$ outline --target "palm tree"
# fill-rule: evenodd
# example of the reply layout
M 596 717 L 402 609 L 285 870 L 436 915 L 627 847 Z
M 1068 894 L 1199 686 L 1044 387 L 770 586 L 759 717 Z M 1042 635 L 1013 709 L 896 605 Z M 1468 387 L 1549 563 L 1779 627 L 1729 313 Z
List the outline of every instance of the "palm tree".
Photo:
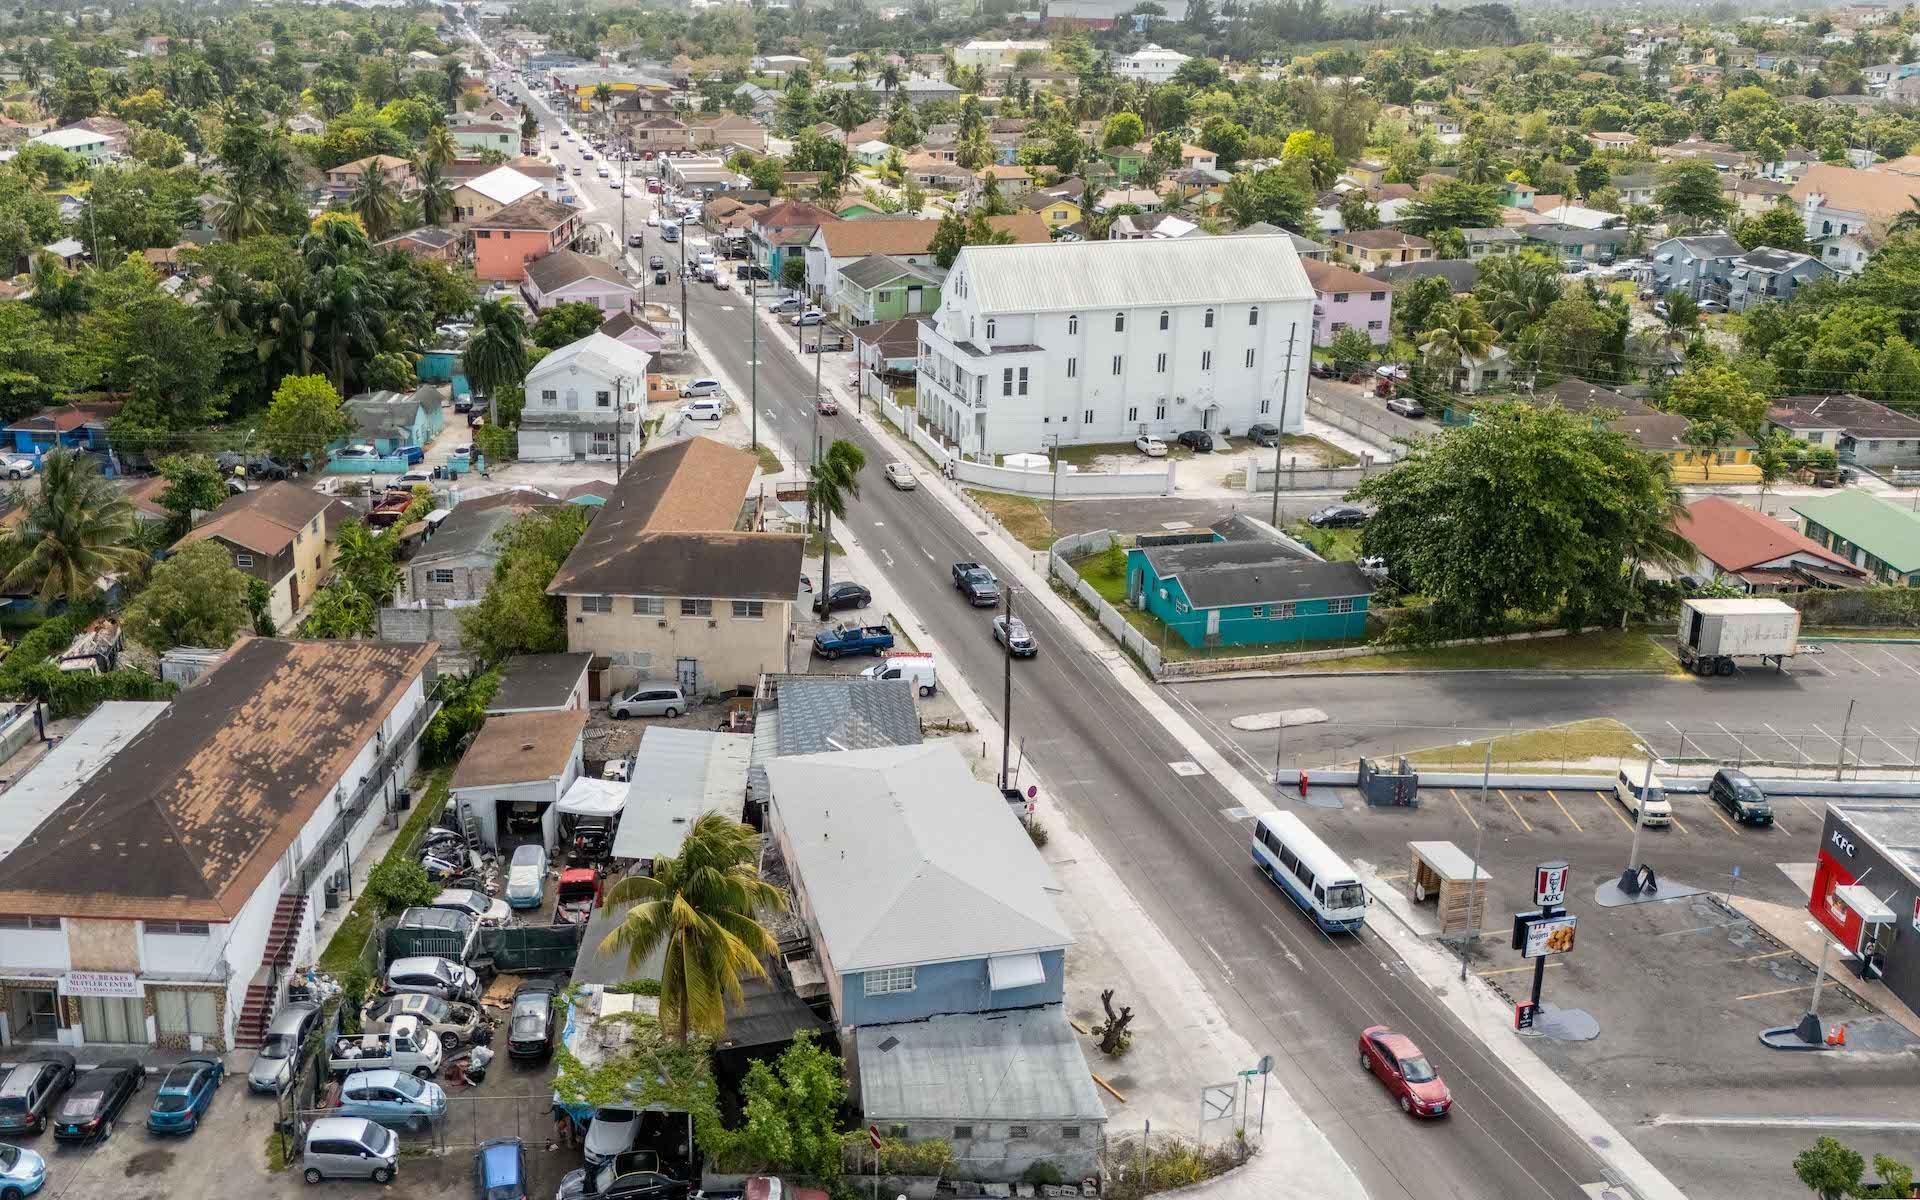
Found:
M 866 95 L 851 88 L 835 94 L 830 106 L 831 121 L 843 131 L 843 146 L 847 143 L 853 130 L 867 119 Z
M 611 86 L 603 81 L 595 85 L 592 95 L 594 108 L 601 114 L 603 133 L 607 131 L 611 121 L 608 111 L 614 94 Z
M 1710 467 L 1718 447 L 1732 440 L 1736 434 L 1733 426 L 1723 418 L 1711 417 L 1693 420 L 1684 430 L 1683 441 L 1696 452 L 1702 467 L 1703 480 L 1710 479 Z
M 33 262 L 33 292 L 28 302 L 49 322 L 70 329 L 77 323 L 79 316 L 91 308 L 91 294 L 86 280 L 82 274 L 68 270 L 50 256 L 43 254 Z
M 889 103 L 882 106 L 890 111 L 891 107 L 890 102 L 892 95 L 901 83 L 901 72 L 899 64 L 892 62 L 885 62 L 881 67 L 878 74 L 884 97 Z
M 1658 564 L 1676 576 L 1686 570 L 1699 553 L 1680 531 L 1678 520 L 1686 514 L 1686 502 L 1672 478 L 1673 461 L 1668 455 L 1651 455 L 1645 460 L 1653 476 L 1649 481 L 1654 503 L 1630 506 L 1634 520 L 1627 533 L 1627 569 L 1625 580 L 1629 595 L 1622 605 L 1621 628 L 1626 629 L 1632 607 L 1630 594 L 1633 581 L 1644 563 Z
M 1474 293 L 1484 305 L 1486 315 L 1505 335 L 1512 336 L 1540 319 L 1554 302 L 1562 298 L 1564 285 L 1557 265 L 1541 259 L 1519 255 L 1492 256 L 1484 261 Z
M 1889 234 L 1894 234 L 1913 231 L 1920 231 L 1920 196 L 1909 195 L 1912 206 L 1893 218 L 1888 227 Z
M 441 166 L 423 158 L 418 165 L 418 176 L 420 184 L 418 202 L 423 223 L 438 227 L 452 214 L 454 207 L 453 185 L 443 174 Z
M 757 867 L 758 839 L 751 829 L 714 811 L 697 818 L 676 857 L 655 862 L 652 876 L 629 874 L 607 892 L 607 907 L 631 905 L 618 926 L 599 944 L 602 954 L 624 950 L 634 966 L 662 947 L 666 950 L 660 978 L 660 1017 L 683 1043 L 692 1031 L 715 1036 L 725 1029 L 727 1004 L 743 1001 L 742 979 L 767 977 L 763 959 L 777 950 L 777 942 L 756 916 L 758 911 L 785 911 L 787 895 L 761 877 Z
M 465 371 L 473 387 L 479 392 L 490 397 L 495 396 L 502 387 L 520 383 L 525 377 L 528 367 L 524 319 L 503 297 L 482 303 L 475 313 L 475 327 L 464 356 Z M 496 413 L 489 413 L 489 423 L 495 419 Z
M 1759 511 L 1765 513 L 1765 500 L 1769 488 L 1793 472 L 1801 455 L 1802 446 L 1786 432 L 1773 428 L 1758 444 L 1752 454 L 1752 462 L 1760 473 Z
M 457 157 L 457 147 L 447 125 L 439 124 L 430 128 L 422 142 L 419 158 L 421 162 L 439 168 L 443 168 Z
M 379 241 L 392 232 L 398 222 L 401 209 L 401 198 L 376 163 L 366 169 L 350 198 L 349 209 L 359 216 L 371 240 Z
M 458 102 L 462 92 L 466 74 L 464 66 L 457 55 L 444 63 L 442 68 L 445 86 L 446 102 L 450 112 L 457 110 Z
M 834 517 L 846 518 L 846 497 L 859 495 L 858 475 L 865 465 L 865 454 L 851 442 L 836 439 L 827 449 L 821 460 L 814 465 L 808 489 L 808 505 L 820 517 L 822 536 L 822 577 L 820 595 L 823 601 L 830 595 L 831 522 Z
M 1468 296 L 1435 312 L 1432 328 L 1421 333 L 1419 350 L 1428 361 L 1437 360 L 1444 365 L 1450 382 L 1457 388 L 1463 361 L 1483 359 L 1498 340 L 1498 331 L 1487 320 L 1476 297 Z
M 23 517 L 5 537 L 24 555 L 0 583 L 10 592 L 32 587 L 43 602 L 92 596 L 95 582 L 104 575 L 138 569 L 147 556 L 132 543 L 136 529 L 134 510 L 123 494 L 99 473 L 93 461 L 72 448 L 49 451 L 42 462 L 39 489 L 27 502 Z
M 216 184 L 212 192 L 216 198 L 211 215 L 216 229 L 227 242 L 236 242 L 267 232 L 269 214 L 266 196 L 248 181 L 236 179 L 224 184 Z

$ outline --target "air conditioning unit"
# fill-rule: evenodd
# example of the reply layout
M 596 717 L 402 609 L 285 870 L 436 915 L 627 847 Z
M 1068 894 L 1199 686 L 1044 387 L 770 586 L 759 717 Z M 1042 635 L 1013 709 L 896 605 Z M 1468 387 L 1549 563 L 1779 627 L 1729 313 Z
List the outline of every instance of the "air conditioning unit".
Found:
M 666 619 L 662 618 L 657 621 L 658 627 L 665 628 L 668 623 Z

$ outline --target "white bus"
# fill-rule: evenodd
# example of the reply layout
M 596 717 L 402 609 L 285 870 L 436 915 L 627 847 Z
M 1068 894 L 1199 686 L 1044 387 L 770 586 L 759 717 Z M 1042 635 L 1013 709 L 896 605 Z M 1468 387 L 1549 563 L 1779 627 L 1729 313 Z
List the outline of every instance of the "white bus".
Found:
M 1354 871 L 1297 817 L 1284 811 L 1259 816 L 1252 837 L 1252 854 L 1256 865 L 1326 932 L 1355 933 L 1362 929 L 1368 899 Z

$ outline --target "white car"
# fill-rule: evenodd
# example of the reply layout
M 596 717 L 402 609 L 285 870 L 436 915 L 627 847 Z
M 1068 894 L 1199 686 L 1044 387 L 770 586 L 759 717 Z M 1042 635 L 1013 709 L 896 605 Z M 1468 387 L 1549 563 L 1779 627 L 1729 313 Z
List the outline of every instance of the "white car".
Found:
M 7 479 L 18 480 L 33 475 L 36 468 L 34 459 L 30 455 L 7 454 L 0 456 L 0 470 L 4 470 Z
M 660 219 L 658 213 L 653 211 L 649 211 L 646 217 L 646 224 L 651 227 L 658 227 L 660 223 Z
M 718 380 L 711 378 L 693 378 L 681 387 L 679 394 L 682 398 L 713 396 L 719 395 L 722 389 Z
M 1135 439 L 1135 448 L 1145 455 L 1153 458 L 1166 457 L 1168 450 L 1166 443 L 1156 438 L 1147 435 L 1143 435 Z
M 917 482 L 909 465 L 902 461 L 895 461 L 887 464 L 883 471 L 890 484 L 898 490 L 913 490 L 917 488 Z

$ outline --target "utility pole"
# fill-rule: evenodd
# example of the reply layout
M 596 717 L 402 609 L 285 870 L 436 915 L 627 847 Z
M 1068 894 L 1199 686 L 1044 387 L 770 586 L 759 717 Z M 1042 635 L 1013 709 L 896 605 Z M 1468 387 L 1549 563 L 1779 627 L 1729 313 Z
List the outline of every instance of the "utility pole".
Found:
M 620 180 L 620 243 L 615 256 L 616 263 L 623 259 L 627 248 L 628 237 L 627 228 L 627 195 L 626 191 L 628 163 L 624 159 L 619 162 Z
M 1048 513 L 1050 534 L 1056 527 L 1055 516 L 1057 509 L 1059 470 L 1058 453 L 1059 435 L 1047 435 L 1046 440 L 1049 452 L 1052 478 L 1050 504 Z
M 622 473 L 622 466 L 621 462 L 623 439 L 624 391 L 625 376 L 615 376 L 615 404 L 616 414 L 614 448 L 614 459 L 616 466 L 616 481 Z
M 1281 408 L 1279 425 L 1284 431 L 1284 412 L 1290 392 L 1291 374 L 1297 330 L 1297 321 L 1290 326 L 1289 341 L 1281 394 Z M 1279 524 L 1281 451 L 1284 443 L 1284 434 L 1276 436 L 1274 451 L 1274 484 L 1270 523 L 1277 528 Z M 1276 763 L 1276 777 L 1279 770 Z M 1249 467 L 1257 472 L 1257 467 Z
M 1013 634 L 1013 587 L 1009 584 L 1003 584 L 1003 617 L 1006 625 L 1004 642 L 1003 687 L 1003 723 L 1002 770 L 999 783 L 1003 791 L 1010 786 L 1010 755 L 1012 655 L 1011 645 Z
M 821 400 L 821 366 L 823 354 L 824 317 L 822 323 L 816 326 L 816 344 L 814 349 L 816 366 L 813 396 L 814 404 L 815 452 L 815 460 L 818 461 L 818 436 L 817 432 L 818 412 Z
M 676 215 L 676 223 L 679 231 L 680 281 L 682 330 L 681 349 L 687 349 L 690 333 L 690 313 L 688 309 L 686 273 L 686 246 L 685 221 Z
M 1839 743 L 1839 751 L 1836 766 L 1836 781 L 1842 780 L 1844 776 L 1846 750 L 1845 745 L 1852 713 L 1858 700 L 1850 700 L 1848 709 L 1843 722 L 1843 728 Z
M 758 312 L 757 307 L 757 274 L 750 278 L 750 297 L 749 314 L 750 336 L 750 394 L 751 422 L 750 445 L 753 450 L 758 451 L 757 430 L 757 366 L 758 362 L 757 343 Z
M 1475 909 L 1478 875 L 1478 864 L 1482 849 L 1482 823 L 1476 820 L 1475 846 L 1470 878 L 1466 937 L 1462 944 L 1460 980 L 1465 981 L 1470 950 L 1478 937 L 1477 915 Z M 1486 812 L 1494 738 L 1489 735 L 1480 801 L 1481 811 Z

